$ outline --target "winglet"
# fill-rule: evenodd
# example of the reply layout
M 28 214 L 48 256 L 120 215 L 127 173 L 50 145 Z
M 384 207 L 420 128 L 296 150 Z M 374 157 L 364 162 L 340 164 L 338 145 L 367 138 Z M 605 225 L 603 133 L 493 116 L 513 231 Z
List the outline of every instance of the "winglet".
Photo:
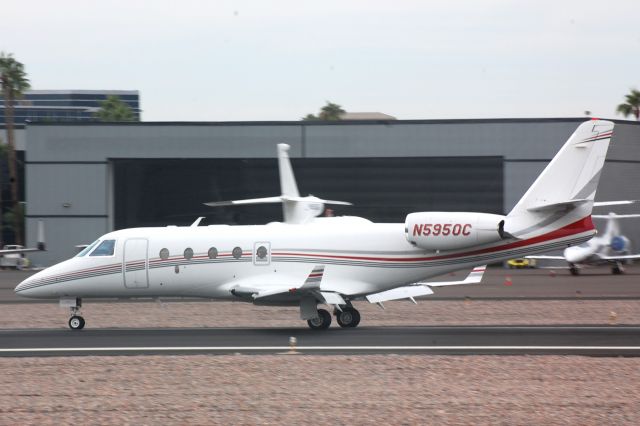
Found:
M 458 281 L 431 282 L 422 282 L 417 284 L 421 285 L 425 285 L 431 287 L 437 287 L 454 285 L 473 284 L 480 283 L 486 270 L 486 265 L 482 265 L 474 268 L 463 281 Z

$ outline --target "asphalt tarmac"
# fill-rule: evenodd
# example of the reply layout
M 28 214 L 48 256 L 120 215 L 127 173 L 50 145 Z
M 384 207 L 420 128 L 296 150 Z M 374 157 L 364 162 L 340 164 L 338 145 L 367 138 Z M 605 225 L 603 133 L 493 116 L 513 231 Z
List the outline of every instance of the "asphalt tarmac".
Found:
M 626 273 L 622 275 L 613 275 L 608 267 L 602 267 L 583 269 L 580 276 L 571 276 L 567 269 L 506 269 L 498 267 L 488 268 L 481 283 L 476 285 L 454 286 L 434 288 L 435 295 L 428 296 L 431 299 L 456 300 L 468 298 L 489 300 L 528 299 L 640 299 L 640 266 L 633 265 L 626 268 Z M 14 289 L 17 284 L 33 273 L 25 271 L 7 271 L 0 271 L 0 303 L 57 303 L 57 300 L 40 300 L 26 299 L 15 294 Z M 466 272 L 458 272 L 452 275 L 448 275 L 437 278 L 438 281 L 446 281 L 461 280 L 466 276 Z
M 261 328 L 169 329 L 101 329 L 76 331 L 68 330 L 0 330 L 0 356 L 79 356 L 102 355 L 181 354 L 227 354 L 231 353 L 254 354 L 376 354 L 391 353 L 461 355 L 541 355 L 640 356 L 640 327 L 636 326 L 516 326 L 462 326 L 458 327 L 365 327 L 354 329 L 332 329 L 321 331 L 306 329 Z M 290 345 L 291 336 L 296 339 L 295 347 Z

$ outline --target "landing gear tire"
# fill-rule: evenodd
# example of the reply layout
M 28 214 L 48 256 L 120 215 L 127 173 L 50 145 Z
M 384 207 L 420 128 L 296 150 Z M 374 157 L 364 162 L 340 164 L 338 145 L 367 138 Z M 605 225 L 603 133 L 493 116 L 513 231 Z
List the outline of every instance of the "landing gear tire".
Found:
M 359 323 L 361 318 L 359 313 L 356 309 L 348 307 L 349 308 L 343 308 L 342 312 L 337 312 L 336 317 L 337 317 L 337 321 L 340 326 L 344 328 L 353 328 L 357 327 Z
M 577 267 L 573 264 L 570 264 L 569 268 L 570 274 L 574 276 L 578 276 L 579 275 L 579 271 Z
M 329 328 L 331 321 L 331 316 L 329 312 L 323 309 L 318 309 L 318 317 L 314 318 L 307 321 L 308 325 L 311 329 L 318 330 L 323 330 Z
M 617 265 L 612 267 L 612 274 L 617 275 L 623 274 L 624 273 L 624 269 L 621 266 Z
M 75 315 L 70 318 L 68 323 L 70 328 L 74 330 L 79 330 L 83 329 L 85 325 L 85 321 L 83 317 Z

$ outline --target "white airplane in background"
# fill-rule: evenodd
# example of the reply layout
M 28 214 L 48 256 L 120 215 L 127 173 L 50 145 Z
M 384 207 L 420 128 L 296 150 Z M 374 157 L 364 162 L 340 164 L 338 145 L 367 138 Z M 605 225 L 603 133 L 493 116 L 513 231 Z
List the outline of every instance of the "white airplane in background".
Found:
M 612 212 L 607 215 L 592 215 L 592 218 L 603 219 L 607 221 L 605 232 L 580 245 L 566 248 L 563 252 L 563 256 L 552 256 L 540 255 L 526 256 L 526 258 L 544 260 L 565 260 L 569 265 L 569 270 L 572 275 L 579 275 L 579 266 L 594 265 L 612 264 L 612 274 L 621 274 L 625 271 L 621 264 L 626 260 L 640 259 L 640 254 L 629 254 L 631 245 L 629 239 L 620 233 L 619 219 L 640 218 L 640 214 L 632 214 L 618 215 Z M 636 201 L 630 201 L 626 202 L 613 202 L 595 203 L 596 206 L 601 205 L 613 205 L 610 203 L 625 204 L 629 204 Z
M 352 304 L 355 300 L 376 303 L 432 294 L 431 287 L 456 283 L 423 283 L 427 279 L 454 271 L 586 242 L 596 233 L 591 218 L 595 194 L 614 126 L 611 121 L 593 120 L 580 125 L 508 215 L 462 212 L 411 212 L 402 223 L 375 223 L 359 217 L 317 217 L 326 201 L 317 198 L 299 196 L 285 145 L 279 147 L 280 175 L 283 195 L 252 202 L 284 202 L 285 223 L 245 226 L 212 225 L 199 227 L 200 218 L 190 227 L 133 228 L 115 231 L 102 236 L 75 257 L 33 275 L 18 285 L 15 290 L 18 295 L 36 298 L 57 298 L 72 311 L 68 326 L 80 330 L 86 322 L 79 314 L 82 298 L 197 297 L 244 301 L 258 305 L 299 306 L 301 318 L 313 329 L 326 329 L 331 323 L 331 315 L 326 309 L 318 309 L 319 304 L 332 305 L 340 327 L 356 327 L 361 316 Z M 479 268 L 460 284 L 475 283 L 483 268 Z
M 0 258 L 4 255 L 11 254 L 21 254 L 46 250 L 45 240 L 44 233 L 44 225 L 42 221 L 38 221 L 37 237 L 38 241 L 36 248 L 22 248 L 4 249 L 0 249 Z

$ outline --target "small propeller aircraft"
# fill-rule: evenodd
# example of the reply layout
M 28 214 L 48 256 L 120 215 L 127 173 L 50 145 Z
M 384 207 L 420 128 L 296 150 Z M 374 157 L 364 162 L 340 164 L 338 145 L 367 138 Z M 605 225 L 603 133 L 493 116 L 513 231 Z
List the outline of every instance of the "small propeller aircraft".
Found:
M 622 263 L 629 260 L 640 259 L 640 254 L 630 254 L 631 243 L 628 238 L 621 233 L 619 223 L 620 219 L 640 218 L 640 214 L 634 214 L 618 215 L 611 212 L 607 215 L 592 215 L 592 218 L 603 219 L 607 221 L 605 232 L 577 246 L 565 248 L 562 256 L 540 255 L 527 256 L 525 258 L 541 260 L 563 260 L 567 262 L 569 266 L 569 270 L 572 275 L 579 275 L 579 268 L 583 266 L 610 264 L 612 273 L 619 274 L 625 273 Z M 596 202 L 594 206 L 605 205 L 610 205 L 617 202 L 606 202 L 600 203 Z M 636 201 L 626 201 L 616 203 L 620 204 L 629 204 Z
M 214 202 L 213 206 L 273 202 L 283 202 L 284 222 L 247 226 L 212 225 L 200 226 L 201 217 L 190 226 L 122 229 L 103 235 L 73 258 L 46 269 L 24 280 L 14 290 L 21 296 L 36 298 L 60 298 L 60 305 L 70 307 L 69 327 L 80 330 L 86 324 L 79 312 L 83 298 L 194 297 L 244 301 L 260 305 L 299 307 L 301 317 L 313 329 L 327 329 L 333 318 L 327 310 L 317 308 L 321 304 L 330 305 L 340 327 L 356 327 L 361 319 L 352 302 L 363 301 L 379 303 L 431 294 L 434 286 L 479 283 L 485 264 L 524 255 L 538 253 L 585 242 L 595 234 L 591 214 L 597 187 L 614 126 L 612 122 L 595 119 L 580 125 L 508 215 L 467 212 L 415 212 L 407 215 L 404 223 L 375 223 L 360 217 L 318 217 L 325 204 L 345 203 L 299 196 L 285 144 L 278 146 L 281 188 L 281 196 L 249 200 Z M 474 269 L 466 279 L 458 282 L 424 282 L 428 279 L 461 269 Z

